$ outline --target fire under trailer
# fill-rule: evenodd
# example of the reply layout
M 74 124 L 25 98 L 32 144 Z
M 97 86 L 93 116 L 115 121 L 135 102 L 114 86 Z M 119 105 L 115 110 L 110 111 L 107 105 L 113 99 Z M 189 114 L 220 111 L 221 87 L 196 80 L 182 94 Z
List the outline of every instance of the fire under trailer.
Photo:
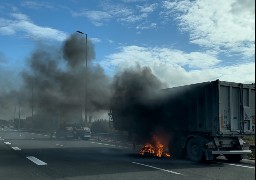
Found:
M 249 145 L 243 139 L 244 136 L 255 136 L 255 84 L 245 84 L 230 82 L 215 80 L 217 81 L 206 82 L 183 86 L 165 89 L 161 90 L 161 97 L 157 102 L 151 103 L 131 105 L 133 107 L 122 106 L 121 102 L 117 99 L 113 101 L 110 113 L 115 128 L 121 130 L 125 130 L 135 134 L 140 132 L 145 124 L 153 124 L 157 127 L 163 127 L 165 131 L 169 132 L 172 138 L 170 142 L 169 149 L 174 155 L 179 154 L 185 155 L 191 160 L 197 162 L 204 160 L 211 160 L 220 155 L 224 155 L 229 161 L 238 162 L 246 155 L 250 154 Z M 139 111 L 143 108 L 143 112 Z M 149 128 L 149 131 L 154 130 Z M 136 109 L 131 111 L 134 107 Z

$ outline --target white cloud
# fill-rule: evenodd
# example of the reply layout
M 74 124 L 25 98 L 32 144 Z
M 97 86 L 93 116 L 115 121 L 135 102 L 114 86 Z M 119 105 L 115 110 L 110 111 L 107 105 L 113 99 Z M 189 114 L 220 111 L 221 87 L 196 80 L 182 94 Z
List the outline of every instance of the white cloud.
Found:
M 96 26 L 101 26 L 103 25 L 105 21 L 106 21 L 113 17 L 108 13 L 103 11 L 90 11 L 84 10 L 80 12 L 74 12 L 73 15 L 76 16 L 82 16 L 86 17 Z
M 91 41 L 95 43 L 100 43 L 101 41 L 101 39 L 97 38 L 90 38 Z
M 128 16 L 133 14 L 134 12 L 134 10 L 130 8 L 128 8 L 128 7 L 121 4 L 112 4 L 108 2 L 104 2 L 103 4 L 102 2 L 102 9 L 107 12 L 111 13 L 112 16 L 115 17 L 119 18 L 122 17 Z
M 141 13 L 143 14 L 133 14 L 126 17 L 123 17 L 119 18 L 119 20 L 124 22 L 131 23 L 137 22 L 143 20 L 141 19 L 145 19 L 147 16 L 147 14 L 145 13 Z
M 166 10 L 164 14 L 168 14 L 169 19 L 173 14 L 177 19 L 178 23 L 182 30 L 189 32 L 190 38 L 191 43 L 197 44 L 203 47 L 210 48 L 227 52 L 240 53 L 248 57 L 251 57 L 255 55 L 254 51 L 255 47 L 255 0 L 238 1 L 240 0 L 226 0 L 224 1 L 220 0 L 214 1 L 216 0 L 197 0 L 193 1 L 185 0 L 180 1 L 164 1 L 163 5 Z
M 148 4 L 141 6 L 137 6 L 140 11 L 140 12 L 145 13 L 150 13 L 154 12 L 158 5 L 157 3 L 152 3 L 154 4 Z
M 146 20 L 147 20 L 149 14 L 156 10 L 156 9 L 158 5 L 157 3 L 150 4 L 146 3 L 148 4 L 143 3 L 143 5 L 137 5 L 136 1 L 128 5 L 123 3 L 112 3 L 108 1 L 106 1 L 101 4 L 102 11 L 95 11 L 95 12 L 102 13 L 102 15 L 98 16 L 103 18 L 91 19 L 91 21 L 96 25 L 101 24 L 99 25 L 103 25 L 105 20 L 115 20 L 120 23 L 124 25 L 128 25 Z M 84 11 L 86 12 L 74 13 L 72 14 L 74 15 L 82 15 L 88 17 L 87 12 L 89 11 Z
M 19 13 L 14 13 L 12 14 L 11 15 L 11 16 L 18 20 L 30 21 L 29 20 L 29 19 L 27 15 Z
M 185 85 L 202 82 L 208 81 L 212 81 L 218 79 L 222 81 L 236 82 L 241 83 L 250 83 L 255 82 L 255 76 L 254 78 L 255 68 L 255 63 L 253 62 L 249 63 L 229 66 L 224 67 L 206 68 L 207 69 L 194 70 L 188 71 L 180 66 L 168 64 L 160 64 L 157 66 L 152 67 L 153 72 L 157 75 L 157 77 L 167 84 L 170 87 Z
M 50 4 L 45 2 L 33 1 L 24 1 L 23 3 L 22 1 L 22 6 L 33 9 L 45 8 L 49 9 L 53 9 L 54 7 L 54 6 Z
M 254 74 L 255 74 L 255 62 L 220 67 L 219 64 L 221 61 L 213 55 L 206 53 L 200 52 L 196 52 L 186 53 L 182 51 L 174 49 L 164 48 L 148 48 L 136 46 L 123 46 L 119 52 L 110 55 L 102 62 L 102 66 L 109 70 L 118 70 L 120 71 L 126 68 L 131 68 L 138 65 L 150 67 L 156 76 L 170 87 L 184 85 L 188 84 L 214 80 L 219 79 L 223 81 L 227 81 L 247 83 L 254 82 L 255 80 Z
M 10 35 L 20 32 L 24 32 L 26 36 L 29 36 L 30 38 L 37 39 L 48 39 L 60 41 L 64 40 L 67 36 L 67 34 L 61 31 L 48 27 L 42 27 L 35 24 L 24 14 L 18 13 L 14 13 L 10 15 L 15 18 L 13 19 L 0 19 L 0 33 Z
M 157 26 L 157 24 L 152 22 L 153 23 L 148 24 L 144 23 L 140 24 L 135 28 L 139 30 L 150 29 L 155 29 Z
M 118 66 L 121 64 L 125 64 L 125 66 L 132 66 L 138 63 L 145 64 L 149 64 L 154 65 L 164 63 L 175 65 L 184 66 L 188 66 L 189 68 L 193 68 L 200 69 L 213 66 L 218 64 L 220 61 L 215 57 L 209 54 L 204 53 L 200 52 L 196 52 L 186 53 L 179 50 L 174 49 L 162 48 L 149 48 L 137 46 L 124 46 L 126 47 L 122 47 L 120 52 L 108 56 L 107 59 L 110 60 L 112 65 L 114 65 Z
M 128 3 L 140 2 L 147 1 L 145 0 L 122 0 L 123 2 Z
M 140 30 L 151 29 L 156 28 L 156 24 L 155 23 L 150 21 L 149 16 L 152 13 L 159 7 L 158 3 L 139 3 L 139 4 L 132 1 L 128 4 L 129 3 L 114 3 L 110 1 L 104 1 L 100 3 L 101 10 L 84 10 L 73 12 L 72 13 L 73 16 L 82 16 L 88 18 L 92 24 L 93 23 L 96 26 L 100 26 L 104 25 L 111 20 L 111 21 L 115 21 L 123 25 L 131 27 L 134 27 Z
M 103 10 L 109 12 L 112 16 L 114 18 L 119 22 L 132 23 L 142 20 L 142 19 L 147 17 L 147 13 L 136 13 L 137 8 L 128 8 L 128 7 L 121 4 L 112 4 L 108 2 L 106 2 L 102 4 L 102 8 L 105 9 Z

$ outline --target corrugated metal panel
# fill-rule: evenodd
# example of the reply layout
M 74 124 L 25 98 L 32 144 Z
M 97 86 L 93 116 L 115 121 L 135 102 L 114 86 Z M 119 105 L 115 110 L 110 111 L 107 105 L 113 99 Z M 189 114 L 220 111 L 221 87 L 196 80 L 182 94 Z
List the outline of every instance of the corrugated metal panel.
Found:
M 255 106 L 255 84 L 248 85 L 250 84 L 244 84 L 246 85 L 236 83 L 220 82 L 219 87 L 220 85 L 219 97 L 220 101 L 219 110 L 219 121 L 220 133 L 225 134 L 250 134 L 255 133 Z
M 239 88 L 234 88 L 230 87 L 232 94 L 232 99 L 230 99 L 232 106 L 232 110 L 231 108 L 232 113 L 231 120 L 232 121 L 231 128 L 232 131 L 236 131 L 240 132 L 240 116 L 241 116 L 240 112 L 240 108 L 239 95 L 240 95 L 239 90 L 240 92 Z
M 220 107 L 219 105 L 220 121 L 220 130 L 223 131 L 229 130 L 231 125 L 230 120 L 230 101 L 229 103 L 230 95 L 230 90 L 229 86 L 220 86 L 219 99 Z

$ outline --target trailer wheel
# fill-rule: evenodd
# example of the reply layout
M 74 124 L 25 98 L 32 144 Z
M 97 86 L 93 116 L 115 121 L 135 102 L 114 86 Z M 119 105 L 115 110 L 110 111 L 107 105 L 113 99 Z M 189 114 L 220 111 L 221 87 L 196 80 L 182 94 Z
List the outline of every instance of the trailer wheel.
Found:
M 204 152 L 202 144 L 200 141 L 194 138 L 191 138 L 187 144 L 187 156 L 191 161 L 198 162 L 202 161 L 204 158 Z
M 229 162 L 238 162 L 242 160 L 243 158 L 244 157 L 240 154 L 228 154 L 224 155 Z

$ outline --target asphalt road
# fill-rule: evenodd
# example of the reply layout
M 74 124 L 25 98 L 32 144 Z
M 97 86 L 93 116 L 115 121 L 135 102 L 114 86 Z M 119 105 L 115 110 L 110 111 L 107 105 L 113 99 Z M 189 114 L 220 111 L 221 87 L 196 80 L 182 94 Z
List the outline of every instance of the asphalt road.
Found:
M 208 163 L 200 164 L 184 160 L 178 160 L 167 158 L 144 157 L 138 156 L 136 151 L 129 146 L 125 146 L 124 143 L 110 142 L 103 142 L 96 139 L 92 139 L 88 141 L 80 140 L 63 140 L 52 139 L 46 134 L 27 132 L 4 128 L 0 128 L 0 179 L 22 179 L 26 180 L 33 179 L 90 179 L 105 179 L 118 180 L 133 179 L 146 180 L 155 179 L 159 180 L 170 179 L 178 180 L 183 179 L 189 180 L 200 179 L 204 180 L 209 179 L 246 180 L 255 179 L 255 164 L 250 161 L 243 161 L 239 163 L 233 164 L 221 159 L 217 161 Z

